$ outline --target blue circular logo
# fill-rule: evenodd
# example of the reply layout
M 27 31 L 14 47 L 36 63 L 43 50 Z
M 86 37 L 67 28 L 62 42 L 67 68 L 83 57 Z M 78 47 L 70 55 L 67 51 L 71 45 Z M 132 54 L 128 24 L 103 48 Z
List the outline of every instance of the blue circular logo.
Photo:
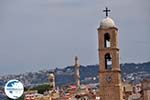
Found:
M 22 83 L 20 81 L 16 80 L 9 80 L 5 85 L 5 93 L 9 98 L 13 99 L 17 99 L 22 96 L 23 92 L 24 92 L 24 88 Z

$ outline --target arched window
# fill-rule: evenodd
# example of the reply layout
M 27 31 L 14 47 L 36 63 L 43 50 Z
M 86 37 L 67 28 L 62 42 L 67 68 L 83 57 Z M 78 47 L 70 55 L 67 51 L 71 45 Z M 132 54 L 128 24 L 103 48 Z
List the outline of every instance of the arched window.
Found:
M 110 70 L 112 69 L 112 58 L 110 54 L 108 52 L 105 56 L 105 69 Z
M 110 37 L 109 33 L 105 33 L 104 38 L 104 45 L 106 48 L 110 47 Z

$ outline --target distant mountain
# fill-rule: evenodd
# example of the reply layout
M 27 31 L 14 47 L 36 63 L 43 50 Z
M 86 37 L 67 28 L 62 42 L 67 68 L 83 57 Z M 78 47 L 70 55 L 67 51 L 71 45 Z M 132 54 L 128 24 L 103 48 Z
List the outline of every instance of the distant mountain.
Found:
M 68 84 L 75 83 L 75 75 L 74 77 L 75 67 L 73 66 L 67 66 L 69 67 L 65 67 L 65 68 L 61 70 L 57 68 L 55 69 L 56 77 L 56 81 L 58 85 L 66 84 L 66 83 Z M 90 78 L 92 79 L 93 77 L 97 77 L 99 70 L 99 69 L 98 65 L 89 65 L 85 66 L 81 65 L 80 68 L 80 79 L 82 83 L 83 81 L 83 83 L 89 80 L 90 80 Z
M 74 70 L 75 72 L 74 66 L 68 66 L 64 68 L 56 68 L 52 70 L 48 70 L 36 72 L 31 73 L 31 72 L 18 75 L 14 75 L 2 76 L 0 78 L 0 86 L 3 87 L 6 82 L 11 79 L 17 79 L 22 81 L 26 87 L 32 87 L 40 84 L 47 83 L 48 83 L 48 74 L 51 72 L 55 72 L 56 76 L 56 84 L 58 85 L 71 84 L 75 83 Z M 122 64 L 120 65 L 122 70 L 122 78 L 127 81 L 135 83 L 139 82 L 145 78 L 150 78 L 150 62 L 145 62 L 147 63 L 141 63 L 137 64 L 133 63 L 128 63 Z M 99 67 L 98 65 L 89 65 L 85 66 L 81 65 L 80 68 L 80 77 L 81 83 L 96 83 L 100 80 L 98 80 L 99 76 L 98 77 Z
M 150 62 L 146 62 L 146 63 L 137 64 L 133 63 L 128 63 L 122 64 L 120 65 L 122 72 L 122 77 L 123 79 L 133 83 L 136 83 L 141 81 L 146 78 L 150 78 Z M 98 75 L 99 69 L 99 65 L 92 65 L 82 66 L 81 64 L 80 69 L 80 78 L 81 82 L 85 83 L 94 82 L 98 82 L 99 80 L 98 81 L 99 76 Z M 56 69 L 56 76 L 57 84 L 59 85 L 67 83 L 73 83 L 75 82 L 73 74 L 74 72 L 74 67 L 72 66 L 68 66 L 68 67 L 63 68 L 61 73 L 60 69 Z M 96 78 L 96 80 L 92 80 L 95 78 Z
M 124 79 L 129 81 L 135 83 L 142 81 L 142 80 L 147 78 L 150 79 L 150 62 L 145 62 L 147 63 L 138 63 L 140 64 L 129 63 L 121 64 L 122 74 L 122 75 Z

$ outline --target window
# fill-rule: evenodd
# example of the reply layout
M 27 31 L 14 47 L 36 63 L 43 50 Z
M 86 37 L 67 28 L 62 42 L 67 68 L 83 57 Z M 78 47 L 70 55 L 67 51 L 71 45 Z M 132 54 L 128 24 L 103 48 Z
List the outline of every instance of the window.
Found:
M 105 69 L 110 70 L 112 69 L 112 58 L 110 54 L 108 52 L 105 56 Z
M 109 33 L 105 33 L 104 38 L 104 44 L 105 42 L 104 46 L 107 48 L 110 47 L 110 37 Z

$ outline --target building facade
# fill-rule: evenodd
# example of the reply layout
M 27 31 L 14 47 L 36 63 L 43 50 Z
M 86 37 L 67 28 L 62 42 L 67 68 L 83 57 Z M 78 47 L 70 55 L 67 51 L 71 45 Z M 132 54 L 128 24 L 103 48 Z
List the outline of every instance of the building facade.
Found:
M 142 92 L 143 96 L 142 94 L 142 100 L 150 100 L 150 80 L 144 80 L 142 83 L 142 88 L 143 94 Z

